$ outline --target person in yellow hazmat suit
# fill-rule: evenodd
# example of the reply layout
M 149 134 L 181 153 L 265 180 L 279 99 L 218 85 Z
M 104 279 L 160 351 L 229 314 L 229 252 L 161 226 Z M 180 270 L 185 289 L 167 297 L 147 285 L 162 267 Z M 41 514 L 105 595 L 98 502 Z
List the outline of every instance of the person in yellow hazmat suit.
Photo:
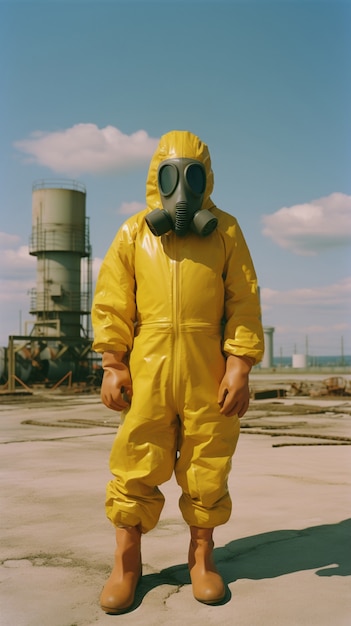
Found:
M 224 599 L 226 588 L 213 560 L 213 529 L 229 521 L 231 504 L 227 481 L 240 430 L 240 419 L 246 412 L 249 402 L 248 378 L 251 367 L 262 359 L 263 334 L 255 269 L 245 240 L 235 217 L 217 208 L 211 199 L 213 176 L 208 146 L 189 131 L 172 131 L 162 136 L 150 164 L 146 186 L 147 208 L 126 221 L 119 230 L 103 261 L 97 282 L 92 311 L 95 351 L 102 353 L 103 376 L 101 398 L 107 407 L 122 412 L 121 423 L 111 452 L 110 465 L 113 478 L 107 485 L 106 509 L 108 517 L 116 528 L 117 545 L 114 568 L 101 594 L 101 607 L 106 613 L 119 614 L 132 608 L 141 571 L 141 536 L 157 525 L 164 502 L 159 486 L 169 480 L 174 471 L 180 490 L 179 508 L 190 529 L 189 567 L 194 597 L 201 602 L 214 605 Z

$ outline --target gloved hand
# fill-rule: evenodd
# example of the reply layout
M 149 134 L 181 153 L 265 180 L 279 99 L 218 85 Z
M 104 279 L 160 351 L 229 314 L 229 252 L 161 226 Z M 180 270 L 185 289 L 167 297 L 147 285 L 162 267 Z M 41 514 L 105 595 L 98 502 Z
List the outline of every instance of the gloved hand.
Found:
M 248 376 L 254 361 L 247 357 L 242 357 L 231 355 L 227 357 L 226 366 L 226 371 L 219 388 L 218 395 L 218 402 L 221 408 L 219 412 L 228 417 L 238 415 L 239 418 L 244 416 L 249 406 L 249 380 Z
M 101 389 L 101 398 L 103 403 L 109 408 L 117 411 L 121 411 L 129 406 L 132 395 L 132 382 L 128 366 L 123 361 L 126 353 L 122 352 L 104 352 L 102 358 L 102 366 L 104 371 Z M 128 403 L 125 398 L 129 399 Z

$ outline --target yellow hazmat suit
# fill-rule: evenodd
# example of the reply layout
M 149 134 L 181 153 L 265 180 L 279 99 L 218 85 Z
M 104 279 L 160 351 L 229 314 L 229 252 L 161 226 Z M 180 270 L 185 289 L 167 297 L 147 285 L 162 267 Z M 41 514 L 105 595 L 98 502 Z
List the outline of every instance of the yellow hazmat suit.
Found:
M 255 270 L 237 219 L 215 207 L 210 197 L 213 187 L 213 175 L 207 146 L 188 131 L 173 131 L 163 136 L 150 164 L 146 189 L 147 208 L 126 221 L 120 229 L 107 253 L 100 270 L 93 305 L 94 349 L 99 352 L 122 352 L 128 354 L 133 390 L 130 408 L 125 411 L 111 452 L 110 467 L 114 478 L 107 486 L 106 516 L 117 526 L 140 526 L 144 534 L 157 524 L 165 500 L 158 486 L 169 480 L 173 472 L 181 489 L 180 508 L 185 521 L 191 526 L 211 528 L 227 522 L 231 512 L 231 501 L 226 484 L 240 429 L 238 415 L 228 417 L 220 413 L 218 389 L 225 372 L 227 355 L 247 357 L 254 363 L 260 362 L 263 351 L 263 336 Z M 144 217 L 154 209 L 162 207 L 157 178 L 159 163 L 172 158 L 188 158 L 203 162 L 206 173 L 206 188 L 202 207 L 210 211 L 218 220 L 217 228 L 206 238 L 192 232 L 181 238 L 173 232 L 157 237 L 149 229 Z

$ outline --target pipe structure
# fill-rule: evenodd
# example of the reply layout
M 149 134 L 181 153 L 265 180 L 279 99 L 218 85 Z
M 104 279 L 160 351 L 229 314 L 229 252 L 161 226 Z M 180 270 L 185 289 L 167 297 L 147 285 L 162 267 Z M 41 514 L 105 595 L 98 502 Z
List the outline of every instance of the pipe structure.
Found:
M 0 384 L 5 383 L 8 392 L 14 392 L 19 385 L 25 386 L 24 383 L 42 383 L 49 384 L 57 381 L 69 374 L 76 381 L 84 381 L 92 373 L 91 352 L 91 340 L 87 338 L 61 337 L 53 336 L 49 338 L 38 336 L 13 335 L 9 337 L 8 348 L 0 348 Z
M 90 268 L 91 250 L 88 225 L 86 214 L 86 191 L 84 186 L 74 181 L 44 181 L 34 183 L 32 193 L 32 230 L 28 253 L 37 257 L 37 279 L 36 288 L 31 291 L 30 313 L 36 316 L 35 335 L 47 336 L 54 334 L 63 336 L 80 337 L 82 329 L 86 336 L 90 334 L 82 323 L 82 316 L 89 320 L 91 301 L 91 275 Z M 86 290 L 82 292 L 81 277 L 81 261 L 84 258 L 88 259 L 87 281 Z
M 274 364 L 273 361 L 273 335 L 275 328 L 273 327 L 264 327 L 265 350 L 261 366 L 263 368 L 272 368 Z
M 61 180 L 34 182 L 32 192 L 32 231 L 29 246 L 29 253 L 37 258 L 37 274 L 36 287 L 31 290 L 30 314 L 35 315 L 35 322 L 25 322 L 25 335 L 10 335 L 8 347 L 0 350 L 0 381 L 4 381 L 8 392 L 16 392 L 16 385 L 35 382 L 48 384 L 63 380 L 68 376 L 78 381 L 86 380 L 92 371 L 91 330 L 90 316 L 92 289 L 92 268 L 88 221 L 86 214 L 86 189 L 80 182 Z

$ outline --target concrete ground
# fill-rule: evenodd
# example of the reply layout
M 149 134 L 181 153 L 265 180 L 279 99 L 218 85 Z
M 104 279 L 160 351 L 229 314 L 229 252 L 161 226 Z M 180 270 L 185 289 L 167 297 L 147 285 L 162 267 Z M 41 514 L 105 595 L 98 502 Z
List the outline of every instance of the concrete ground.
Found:
M 98 606 L 99 594 L 112 565 L 114 546 L 114 529 L 104 516 L 105 483 L 109 480 L 108 459 L 119 416 L 105 408 L 97 395 L 69 395 L 59 391 L 22 397 L 1 396 L 0 400 L 1 440 L 1 519 L 0 626 L 110 626 L 119 624 L 137 626 L 185 625 L 202 626 L 349 626 L 351 622 L 350 475 L 351 403 L 349 398 L 310 399 L 302 398 L 254 402 L 245 419 L 230 479 L 233 508 L 231 521 L 215 531 L 215 556 L 218 567 L 228 587 L 227 596 L 220 606 L 204 606 L 193 599 L 187 568 L 188 530 L 178 511 L 179 489 L 173 479 L 162 487 L 167 500 L 159 525 L 142 539 L 143 577 L 132 612 L 118 616 L 105 615 Z

